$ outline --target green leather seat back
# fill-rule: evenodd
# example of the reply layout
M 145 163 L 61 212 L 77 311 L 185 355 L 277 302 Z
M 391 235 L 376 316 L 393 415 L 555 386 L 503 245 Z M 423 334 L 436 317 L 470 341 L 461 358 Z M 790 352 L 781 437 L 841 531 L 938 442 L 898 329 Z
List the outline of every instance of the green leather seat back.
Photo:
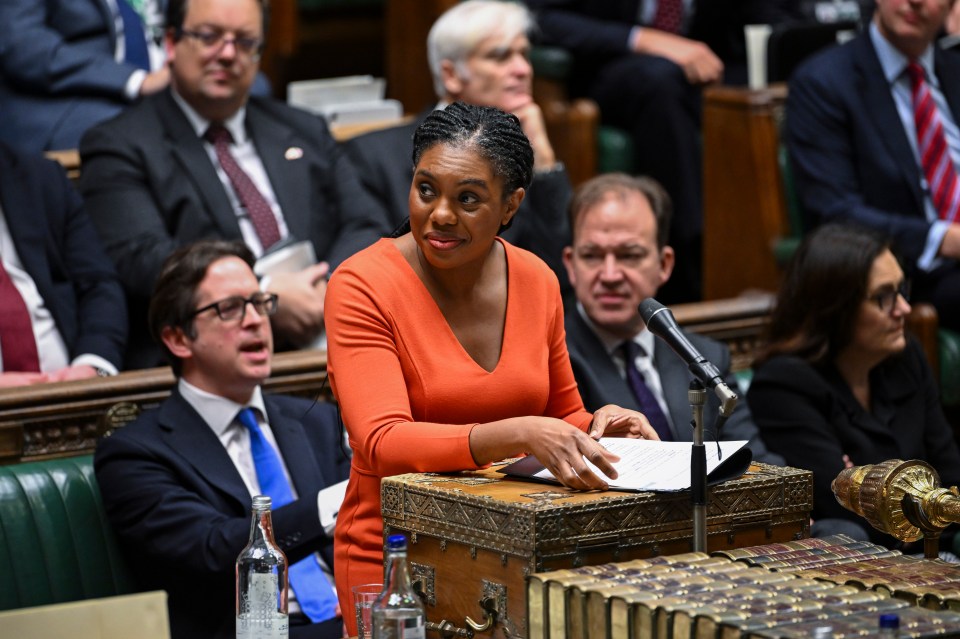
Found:
M 130 593 L 134 591 L 132 579 L 121 556 L 114 536 L 104 513 L 100 494 L 93 471 L 92 455 L 20 464 L 0 467 L 0 609 L 10 609 Z
M 939 328 L 938 333 L 941 403 L 945 406 L 955 406 L 960 405 L 960 334 L 949 329 Z

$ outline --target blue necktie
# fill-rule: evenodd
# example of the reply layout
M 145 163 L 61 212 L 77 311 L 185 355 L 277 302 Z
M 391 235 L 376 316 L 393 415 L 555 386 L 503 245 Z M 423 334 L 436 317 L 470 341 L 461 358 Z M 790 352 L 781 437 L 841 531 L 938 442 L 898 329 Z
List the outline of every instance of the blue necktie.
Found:
M 125 46 L 125 60 L 143 70 L 150 71 L 150 62 L 143 22 L 140 16 L 126 0 L 116 0 L 119 14 L 122 20 Z
M 249 430 L 252 455 L 256 472 L 262 493 L 271 497 L 274 507 L 278 508 L 294 501 L 292 491 L 284 473 L 278 454 L 264 436 L 253 410 L 248 407 L 238 413 L 237 420 Z M 328 580 L 313 554 L 289 566 L 289 581 L 303 612 L 315 623 L 327 620 L 335 617 L 338 603 Z
M 645 416 L 658 434 L 661 440 L 668 441 L 674 440 L 666 417 L 659 403 L 645 382 L 642 374 L 634 364 L 641 347 L 632 340 L 623 343 L 620 349 L 625 359 L 625 366 L 627 379 L 639 406 L 640 410 Z

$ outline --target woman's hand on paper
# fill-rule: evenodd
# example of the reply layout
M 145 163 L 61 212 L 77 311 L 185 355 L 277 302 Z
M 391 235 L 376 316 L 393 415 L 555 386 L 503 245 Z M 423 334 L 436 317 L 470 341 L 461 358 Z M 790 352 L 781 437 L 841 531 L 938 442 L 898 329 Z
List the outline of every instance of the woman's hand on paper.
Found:
M 616 437 L 622 437 L 638 439 L 659 440 L 659 436 L 644 415 L 637 411 L 620 407 L 609 403 L 594 412 L 594 417 L 590 430 L 590 436 L 599 440 L 601 436 Z
M 605 490 L 609 487 L 605 480 L 591 471 L 584 458 L 588 460 L 602 472 L 613 480 L 618 476 L 612 464 L 620 459 L 616 454 L 611 453 L 584 432 L 560 420 L 549 418 L 537 418 L 541 423 L 538 428 L 531 430 L 528 441 L 529 451 L 565 486 L 579 490 Z

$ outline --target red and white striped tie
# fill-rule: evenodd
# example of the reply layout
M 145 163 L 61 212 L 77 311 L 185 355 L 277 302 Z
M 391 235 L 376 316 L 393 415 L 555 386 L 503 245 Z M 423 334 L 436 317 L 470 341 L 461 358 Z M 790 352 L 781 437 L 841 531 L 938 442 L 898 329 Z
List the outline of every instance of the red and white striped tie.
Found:
M 926 80 L 923 67 L 916 62 L 910 62 L 906 68 L 911 81 L 913 105 L 918 147 L 923 171 L 934 206 L 940 218 L 949 222 L 954 222 L 960 209 L 960 180 L 950 155 L 940 116 Z

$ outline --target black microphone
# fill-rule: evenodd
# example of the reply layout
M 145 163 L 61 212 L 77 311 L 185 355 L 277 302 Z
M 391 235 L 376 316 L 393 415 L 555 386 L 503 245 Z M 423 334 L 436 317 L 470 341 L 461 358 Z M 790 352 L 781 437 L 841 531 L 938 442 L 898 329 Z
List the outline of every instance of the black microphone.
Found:
M 721 403 L 721 415 L 728 417 L 732 412 L 739 397 L 725 383 L 719 370 L 710 362 L 693 346 L 682 332 L 671 311 L 653 298 L 648 298 L 639 305 L 638 310 L 648 329 L 667 344 L 687 365 L 692 374 L 707 386 L 713 388 Z

